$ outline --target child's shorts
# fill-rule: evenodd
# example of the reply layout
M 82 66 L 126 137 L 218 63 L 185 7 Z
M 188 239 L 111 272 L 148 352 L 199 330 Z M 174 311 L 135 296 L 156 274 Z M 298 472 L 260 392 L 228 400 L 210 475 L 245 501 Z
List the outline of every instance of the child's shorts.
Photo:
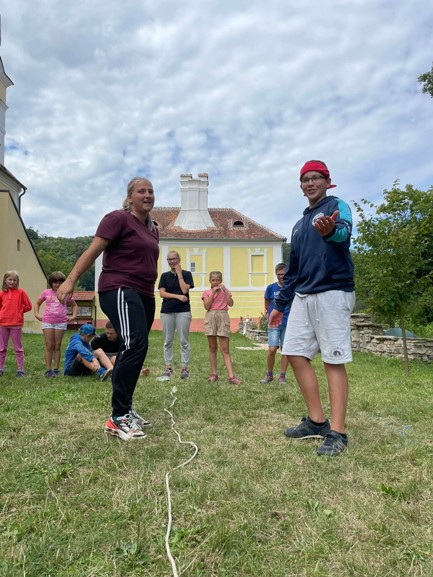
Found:
M 42 322 L 41 328 L 43 329 L 41 330 L 47 329 L 51 329 L 62 330 L 66 331 L 67 329 L 67 322 L 63 323 L 50 323 Z
M 81 362 L 79 360 L 75 359 L 70 366 L 68 372 L 64 374 L 66 374 L 66 376 L 74 377 L 89 376 L 93 374 L 92 370 L 87 367 Z
M 286 326 L 281 326 L 273 328 L 268 328 L 268 347 L 278 347 L 282 348 L 285 338 Z
M 335 290 L 315 294 L 301 295 L 296 294 L 292 306 L 288 319 L 282 353 L 291 356 L 302 356 L 312 360 L 320 349 L 322 361 L 329 364 L 342 364 L 352 361 L 351 338 L 351 327 L 350 320 L 352 311 L 355 304 L 355 293 Z
M 230 319 L 227 311 L 221 310 L 210 310 L 206 312 L 204 322 L 204 332 L 205 336 L 211 336 L 230 337 Z

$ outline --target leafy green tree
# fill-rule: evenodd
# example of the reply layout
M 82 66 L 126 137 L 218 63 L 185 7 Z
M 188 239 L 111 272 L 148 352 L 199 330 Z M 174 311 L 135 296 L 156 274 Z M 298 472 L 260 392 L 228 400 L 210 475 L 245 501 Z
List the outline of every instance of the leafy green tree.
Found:
M 384 191 L 384 202 L 377 206 L 364 199 L 359 203 L 354 203 L 360 220 L 357 226 L 358 235 L 354 242 L 354 253 L 357 293 L 379 321 L 383 321 L 390 324 L 398 323 L 403 333 L 404 363 L 405 372 L 408 373 L 408 360 L 405 328 L 406 320 L 420 315 L 433 295 L 433 242 L 433 188 L 426 192 L 414 189 L 410 184 L 403 190 L 398 187 L 399 182 L 395 182 L 392 189 Z
M 31 228 L 27 229 L 30 240 L 33 244 L 47 276 L 52 272 L 59 270 L 66 275 L 70 272 L 78 257 L 84 252 L 91 242 L 92 237 L 79 237 L 75 238 L 53 237 L 46 236 Z M 80 279 L 80 283 L 76 286 L 76 290 L 94 290 L 94 264 L 89 270 L 84 273 Z
M 418 77 L 418 82 L 423 85 L 422 90 L 423 93 L 429 93 L 432 98 L 433 98 L 433 64 L 432 67 L 431 71 L 424 74 Z
M 290 251 L 290 243 L 283 243 L 283 258 L 282 262 L 283 262 L 287 265 L 289 261 Z

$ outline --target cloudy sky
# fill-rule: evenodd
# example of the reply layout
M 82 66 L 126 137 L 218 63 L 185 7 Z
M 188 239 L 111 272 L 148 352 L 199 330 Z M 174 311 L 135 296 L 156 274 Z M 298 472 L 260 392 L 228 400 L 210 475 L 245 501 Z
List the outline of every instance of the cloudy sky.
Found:
M 136 174 L 146 175 L 154 184 L 157 206 L 180 206 L 180 173 L 209 173 L 209 207 L 231 207 L 288 238 L 306 203 L 299 189 L 299 167 L 309 158 L 325 160 L 338 187 L 332 192 L 349 201 L 365 198 L 377 202 L 396 179 L 427 191 L 433 184 L 433 99 L 422 93 L 416 77 L 431 69 L 433 58 L 433 12 L 427 0 L 329 0 L 325 2 L 302 0 L 77 0 L 72 3 L 55 0 L 14 0 L 1 7 L 2 39 L 0 53 L 6 72 L 15 85 L 8 89 L 5 166 L 29 188 L 22 202 L 22 215 L 26 224 L 49 236 L 70 236 L 93 234 L 102 215 L 121 206 L 127 181 Z

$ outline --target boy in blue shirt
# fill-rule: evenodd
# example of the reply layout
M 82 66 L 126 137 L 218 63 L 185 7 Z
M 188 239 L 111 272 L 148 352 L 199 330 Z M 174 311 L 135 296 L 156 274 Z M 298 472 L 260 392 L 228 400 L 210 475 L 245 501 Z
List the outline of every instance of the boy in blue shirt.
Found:
M 267 371 L 264 377 L 260 382 L 266 384 L 274 380 L 273 371 L 275 361 L 276 353 L 279 347 L 281 350 L 284 342 L 287 320 L 291 305 L 287 305 L 284 310 L 281 324 L 276 327 L 268 327 L 268 343 L 267 366 Z M 274 307 L 275 298 L 278 297 L 282 284 L 286 267 L 285 263 L 281 263 L 276 266 L 275 271 L 278 281 L 267 286 L 264 297 L 265 309 L 268 319 Z M 285 355 L 281 355 L 281 367 L 278 384 L 286 384 L 286 372 L 288 364 L 288 357 Z
M 351 211 L 347 203 L 335 196 L 327 196 L 327 190 L 334 187 L 326 164 L 318 160 L 312 160 L 305 163 L 300 172 L 300 187 L 309 205 L 303 212 L 303 216 L 294 226 L 291 237 L 290 261 L 283 280 L 283 286 L 275 302 L 275 307 L 270 316 L 269 323 L 271 327 L 280 325 L 286 303 L 292 303 L 282 352 L 287 355 L 307 407 L 308 413 L 297 426 L 286 428 L 285 435 L 291 439 L 322 438 L 324 443 L 316 450 L 319 455 L 336 456 L 347 448 L 348 440 L 345 428 L 345 419 L 348 397 L 348 378 L 344 363 L 352 361 L 350 317 L 355 303 L 354 268 L 350 252 L 350 240 L 352 229 Z M 324 415 L 320 397 L 317 376 L 311 362 L 320 349 L 327 380 L 331 414 L 330 422 Z
M 100 348 L 92 351 L 90 343 L 96 333 L 95 328 L 91 323 L 86 323 L 80 327 L 79 332 L 72 336 L 65 352 L 64 375 L 73 377 L 84 376 L 88 376 L 98 372 L 100 380 L 104 381 L 112 374 L 113 366 L 106 354 Z

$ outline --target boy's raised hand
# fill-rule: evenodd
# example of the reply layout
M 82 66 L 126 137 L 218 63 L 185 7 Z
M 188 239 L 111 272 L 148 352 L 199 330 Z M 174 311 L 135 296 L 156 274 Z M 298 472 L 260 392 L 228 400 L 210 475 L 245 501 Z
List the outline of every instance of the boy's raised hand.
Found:
M 338 219 L 339 213 L 338 209 L 330 216 L 323 216 L 319 218 L 315 221 L 314 226 L 317 232 L 322 236 L 326 236 L 331 233 L 335 226 L 335 221 Z

